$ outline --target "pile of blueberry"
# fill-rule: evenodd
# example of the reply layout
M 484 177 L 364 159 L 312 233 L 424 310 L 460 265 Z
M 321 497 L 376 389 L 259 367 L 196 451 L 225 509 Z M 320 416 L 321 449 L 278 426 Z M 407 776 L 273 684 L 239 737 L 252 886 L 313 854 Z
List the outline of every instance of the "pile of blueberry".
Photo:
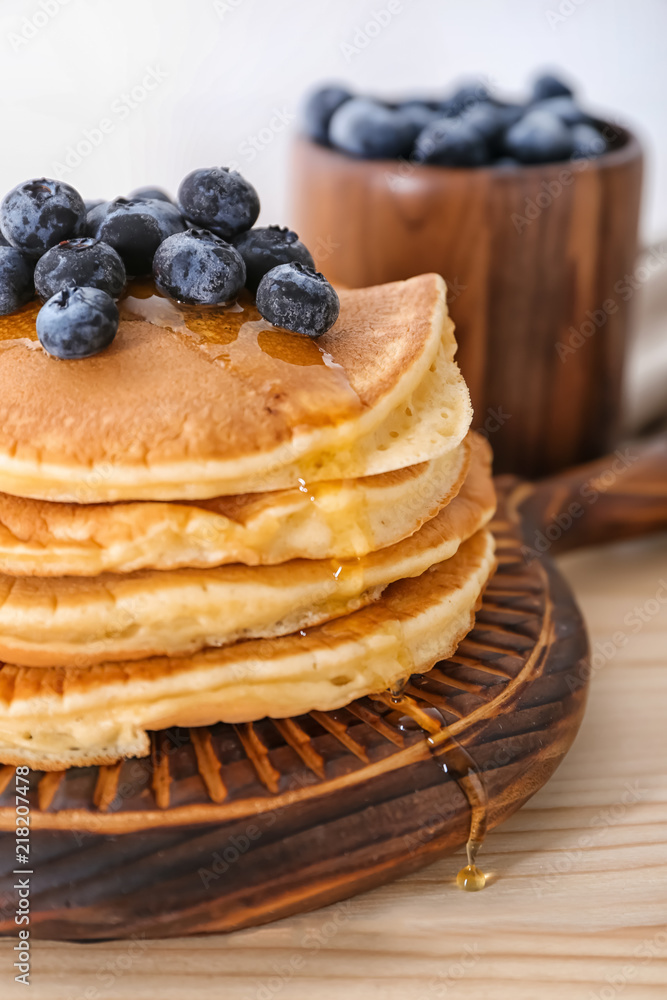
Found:
M 161 189 L 144 188 L 110 202 L 85 202 L 75 189 L 62 181 L 40 178 L 16 186 L 0 203 L 0 315 L 14 312 L 37 295 L 45 302 L 35 320 L 39 339 L 46 352 L 61 359 L 89 358 L 109 346 L 118 330 L 119 314 L 116 302 L 130 276 L 153 275 L 158 290 L 183 303 L 216 306 L 234 301 L 244 287 L 255 297 L 260 315 L 273 324 L 312 337 L 320 336 L 335 323 L 340 308 L 336 291 L 315 268 L 312 255 L 292 230 L 276 226 L 253 228 L 261 209 L 256 189 L 239 174 L 224 167 L 194 170 L 180 183 L 177 204 Z
M 355 157 L 373 159 L 407 158 L 413 162 L 454 167 L 531 164 L 595 157 L 604 152 L 608 144 L 595 119 L 580 107 L 569 84 L 550 73 L 544 73 L 535 80 L 528 100 L 519 104 L 496 99 L 482 81 L 467 83 L 442 99 L 411 99 L 392 103 L 355 95 L 346 88 L 338 86 L 324 87 L 311 94 L 304 107 L 303 129 L 312 140 Z

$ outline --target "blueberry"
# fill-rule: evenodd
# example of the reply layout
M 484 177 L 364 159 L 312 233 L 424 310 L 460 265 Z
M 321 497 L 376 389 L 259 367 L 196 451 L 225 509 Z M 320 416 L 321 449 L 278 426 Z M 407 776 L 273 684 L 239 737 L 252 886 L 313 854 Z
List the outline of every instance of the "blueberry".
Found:
M 413 109 L 422 109 L 426 112 L 437 112 L 440 106 L 438 101 L 427 98 L 413 97 L 399 102 L 395 105 L 396 109 L 402 111 L 409 111 Z
M 87 237 L 65 241 L 52 248 L 39 259 L 35 271 L 35 286 L 38 293 L 43 300 L 49 299 L 57 292 L 66 287 L 83 286 L 102 289 L 114 298 L 118 297 L 126 282 L 125 268 L 119 255 L 112 247 L 94 238 Z
M 541 110 L 548 111 L 555 115 L 568 125 L 590 122 L 590 116 L 578 106 L 572 97 L 563 95 L 550 98 L 538 102 L 532 106 L 531 110 Z
M 255 293 L 261 279 L 268 271 L 281 264 L 296 261 L 314 268 L 313 257 L 303 243 L 299 241 L 297 234 L 289 229 L 277 226 L 270 226 L 266 228 L 257 227 L 241 234 L 232 241 L 245 262 L 246 270 L 246 286 L 251 292 Z
M 367 158 L 393 158 L 409 154 L 419 128 L 401 112 L 390 109 L 375 101 L 364 98 L 352 98 L 341 106 L 331 118 L 329 133 L 331 143 L 337 148 L 351 155 Z
M 89 235 L 95 236 L 102 221 L 106 216 L 109 206 L 114 203 L 107 201 L 96 201 L 88 208 L 87 213 L 85 227 L 85 232 Z
M 495 102 L 494 100 L 493 105 L 496 114 L 504 129 L 509 128 L 523 117 L 527 110 L 524 104 L 508 102 Z
M 489 162 L 489 152 L 487 142 L 479 130 L 469 123 L 466 115 L 458 119 L 440 118 L 422 130 L 415 143 L 415 157 L 419 162 L 457 167 L 468 166 L 479 166 Z
M 302 111 L 303 126 L 305 133 L 316 142 L 327 145 L 329 140 L 329 125 L 332 115 L 341 105 L 352 97 L 351 91 L 341 86 L 327 86 L 314 91 L 306 100 Z
M 315 338 L 326 332 L 336 321 L 340 309 L 339 296 L 322 274 L 310 267 L 297 262 L 292 262 L 275 267 L 264 275 L 257 290 L 257 306 L 261 315 L 274 325 Z
M 186 303 L 197 304 L 221 304 L 235 299 L 244 285 L 246 278 L 246 269 L 242 256 L 233 246 L 206 230 L 190 229 L 165 239 L 158 249 L 153 260 L 153 272 L 156 286 L 172 298 Z
M 34 262 L 15 248 L 2 245 L 0 249 L 0 315 L 4 315 L 15 311 L 32 299 L 34 295 L 33 276 Z
M 462 114 L 461 119 L 469 127 L 476 129 L 484 138 L 487 144 L 490 159 L 502 154 L 504 135 L 507 129 L 522 117 L 526 108 L 522 105 L 499 103 L 492 100 L 478 103 Z
M 0 205 L 0 227 L 9 244 L 33 257 L 39 257 L 48 249 L 61 241 L 82 234 L 85 223 L 86 212 L 83 200 L 75 189 L 62 181 L 41 178 L 22 183 L 7 194 Z
M 412 143 L 421 130 L 439 116 L 438 112 L 430 108 L 423 102 L 409 102 L 399 105 L 396 109 L 397 114 L 400 115 L 401 119 L 411 125 L 413 130 Z
M 259 214 L 260 204 L 258 195 L 254 187 L 237 172 L 225 167 L 194 170 L 182 181 L 178 193 L 178 201 L 183 215 L 195 226 L 202 227 L 227 240 L 252 227 Z
M 438 117 L 443 118 L 443 117 L 454 118 L 459 116 L 461 110 L 457 103 L 451 97 L 442 100 L 438 102 Z
M 97 207 L 101 205 L 107 203 L 102 199 L 84 199 L 84 204 L 87 214 L 92 210 Z
M 500 105 L 493 102 L 482 102 L 473 106 L 461 116 L 461 120 L 481 133 L 487 141 L 494 143 L 502 133 L 523 115 L 524 111 L 522 107 L 511 105 Z
M 573 142 L 572 158 L 592 158 L 600 155 L 606 151 L 607 145 L 605 138 L 592 126 L 588 124 L 582 123 L 573 125 L 571 133 Z
M 139 203 L 144 205 L 146 210 L 158 221 L 166 235 L 165 237 L 183 231 L 187 228 L 187 224 L 181 213 L 179 208 L 172 202 L 156 199 L 140 199 Z
M 89 215 L 87 223 L 88 234 L 99 239 L 113 247 L 121 257 L 129 275 L 138 276 L 149 274 L 152 269 L 153 258 L 158 246 L 168 237 L 185 229 L 185 225 L 177 209 L 168 203 L 156 201 L 134 201 L 118 197 L 112 202 L 94 209 Z
M 549 98 L 563 96 L 573 96 L 573 89 L 557 76 L 551 73 L 543 73 L 534 80 L 532 92 L 532 101 L 537 102 Z
M 493 162 L 493 165 L 497 167 L 512 168 L 520 166 L 520 162 L 513 157 L 507 156 L 501 156 Z
M 486 102 L 490 100 L 490 94 L 486 85 L 480 80 L 471 80 L 459 86 L 451 96 L 440 102 L 439 109 L 446 117 L 457 117 L 467 111 L 480 102 Z
M 547 111 L 529 110 L 526 115 L 507 131 L 504 142 L 506 152 L 524 163 L 538 163 L 562 160 L 570 156 L 573 148 L 573 140 L 570 130 L 561 119 Z
M 116 304 L 106 292 L 97 288 L 76 287 L 62 289 L 46 302 L 37 315 L 36 326 L 39 341 L 46 352 L 63 360 L 88 358 L 102 351 L 112 343 L 118 328 L 119 314 Z
M 173 204 L 173 200 L 169 194 L 162 188 L 146 186 L 134 189 L 128 196 L 128 200 L 153 200 L 162 201 Z
M 8 242 L 2 234 L 1 230 L 0 232 L 0 246 L 4 246 L 6 247 L 11 245 Z

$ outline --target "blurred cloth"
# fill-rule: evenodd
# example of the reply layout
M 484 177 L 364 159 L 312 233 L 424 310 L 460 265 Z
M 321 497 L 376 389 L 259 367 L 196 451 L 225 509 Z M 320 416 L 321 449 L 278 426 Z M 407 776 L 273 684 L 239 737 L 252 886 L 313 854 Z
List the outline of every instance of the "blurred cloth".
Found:
M 636 292 L 632 325 L 634 333 L 628 349 L 624 395 L 624 425 L 628 433 L 636 434 L 653 425 L 667 419 L 667 238 L 647 250 L 640 256 L 635 273 L 637 281 L 641 283 Z M 642 269 L 650 256 L 651 268 Z

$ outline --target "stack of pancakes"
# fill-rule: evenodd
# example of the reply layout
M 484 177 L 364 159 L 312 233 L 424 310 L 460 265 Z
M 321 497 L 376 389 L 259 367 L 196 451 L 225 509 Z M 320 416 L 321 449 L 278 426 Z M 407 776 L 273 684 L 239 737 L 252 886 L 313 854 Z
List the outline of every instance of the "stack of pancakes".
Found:
M 454 360 L 456 346 L 441 278 L 427 274 L 401 283 L 341 292 L 341 317 L 318 342 L 269 326 L 248 303 L 217 310 L 178 307 L 146 287 L 131 286 L 121 305 L 120 330 L 110 350 L 84 361 L 56 361 L 36 344 L 33 305 L 0 322 L 0 606 L 0 762 L 50 769 L 112 761 L 148 752 L 147 730 L 297 715 L 310 710 L 331 710 L 394 685 L 450 655 L 473 624 L 475 608 L 494 564 L 492 536 L 485 527 L 495 509 L 488 444 L 470 432 L 471 411 L 467 389 Z

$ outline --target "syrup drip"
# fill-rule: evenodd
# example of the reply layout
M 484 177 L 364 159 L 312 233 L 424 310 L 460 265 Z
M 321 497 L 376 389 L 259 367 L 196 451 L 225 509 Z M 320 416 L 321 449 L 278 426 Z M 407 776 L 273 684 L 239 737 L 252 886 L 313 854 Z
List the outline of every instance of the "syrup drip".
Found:
M 468 892 L 479 891 L 485 887 L 487 877 L 475 862 L 485 836 L 487 825 L 487 794 L 480 769 L 467 751 L 450 735 L 444 743 L 436 743 L 436 734 L 447 728 L 443 715 L 433 705 L 419 710 L 433 722 L 432 726 L 424 722 L 420 725 L 412 715 L 399 716 L 398 712 L 392 713 L 387 720 L 393 722 L 401 731 L 410 732 L 421 729 L 426 735 L 432 757 L 444 773 L 454 778 L 470 805 L 470 827 L 466 846 L 467 864 L 457 873 L 456 882 L 458 887 Z M 395 703 L 400 704 L 402 692 L 396 698 L 391 687 L 388 692 Z
M 456 881 L 458 886 L 466 891 L 477 891 L 485 888 L 486 876 L 474 863 L 485 836 L 487 824 L 487 796 L 480 769 L 467 751 L 450 736 L 445 743 L 436 745 L 433 737 L 429 735 L 427 739 L 433 757 L 444 773 L 451 774 L 466 797 L 470 808 L 470 826 L 466 849 L 468 864 L 458 872 Z
M 389 688 L 389 693 L 392 700 L 395 704 L 399 704 L 402 698 L 410 679 L 408 676 L 393 683 Z M 400 721 L 399 723 L 399 729 L 400 727 Z

